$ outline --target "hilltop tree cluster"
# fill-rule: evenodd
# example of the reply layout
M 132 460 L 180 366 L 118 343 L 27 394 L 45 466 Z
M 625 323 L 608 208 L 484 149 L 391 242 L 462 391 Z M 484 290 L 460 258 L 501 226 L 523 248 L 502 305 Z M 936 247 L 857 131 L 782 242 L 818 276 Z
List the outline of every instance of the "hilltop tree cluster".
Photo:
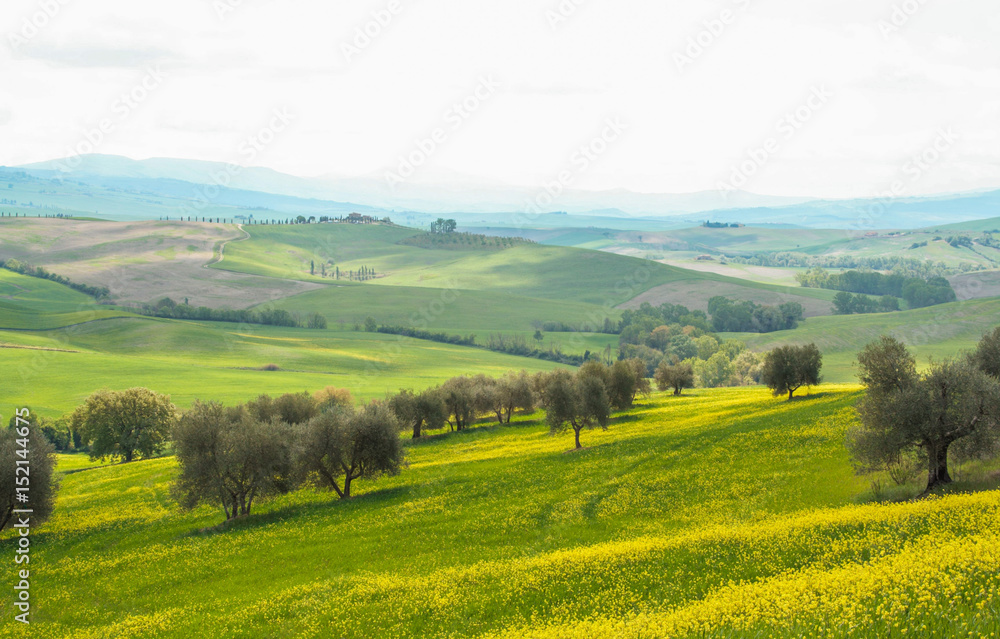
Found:
M 398 242 L 400 244 L 425 248 L 466 250 L 470 249 L 479 250 L 501 250 L 533 242 L 524 238 L 486 235 L 452 231 L 450 232 L 437 232 L 423 233 L 408 237 Z

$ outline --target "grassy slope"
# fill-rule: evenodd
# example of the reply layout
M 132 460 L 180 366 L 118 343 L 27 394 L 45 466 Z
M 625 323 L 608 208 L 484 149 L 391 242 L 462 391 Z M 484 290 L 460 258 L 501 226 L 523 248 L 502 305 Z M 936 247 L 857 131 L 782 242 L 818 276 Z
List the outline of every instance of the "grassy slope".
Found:
M 93 298 L 51 281 L 22 275 L 0 268 L 0 328 L 27 329 L 54 328 L 106 318 L 128 316 L 129 314 L 96 304 Z
M 1000 217 L 994 217 L 981 220 L 972 221 L 938 226 L 927 229 L 928 232 L 933 232 L 960 231 L 976 233 L 988 231 L 993 232 L 1000 230 Z
M 226 259 L 214 267 L 291 279 L 333 281 L 309 275 L 310 263 L 330 259 L 343 270 L 356 270 L 362 266 L 373 267 L 381 276 L 368 285 L 420 287 L 485 291 L 539 299 L 613 306 L 620 304 L 653 287 L 673 282 L 693 280 L 704 284 L 708 293 L 715 282 L 800 296 L 825 298 L 825 293 L 794 288 L 766 285 L 711 274 L 689 271 L 634 258 L 588 250 L 554 246 L 524 245 L 501 251 L 462 249 L 427 249 L 397 244 L 398 240 L 416 233 L 414 229 L 372 225 L 321 224 L 313 225 L 245 227 L 252 236 L 250 240 L 232 244 L 227 248 Z M 328 295 L 339 294 L 335 288 Z
M 584 452 L 564 455 L 572 436 L 549 437 L 545 427 L 523 416 L 514 425 L 433 438 L 408 447 L 410 465 L 400 477 L 358 484 L 358 497 L 343 503 L 324 493 L 300 492 L 259 507 L 256 514 L 225 532 L 197 532 L 220 521 L 220 511 L 206 506 L 184 514 L 170 501 L 167 487 L 177 471 L 171 458 L 65 474 L 54 519 L 33 533 L 33 637 L 423 637 L 507 635 L 511 637 L 686 636 L 697 627 L 719 637 L 746 630 L 749 636 L 897 636 L 909 625 L 909 636 L 987 636 L 998 629 L 999 493 L 892 506 L 854 506 L 864 483 L 853 476 L 841 443 L 858 391 L 841 386 L 790 404 L 755 389 L 697 391 L 679 399 L 658 395 L 602 431 L 584 433 Z M 0 636 L 19 637 L 22 630 L 7 622 Z M 14 564 L 4 563 L 0 578 L 10 584 Z M 11 616 L 9 597 L 0 604 L 5 620 Z M 0 543 L 9 552 L 12 541 L 8 531 Z M 79 469 L 78 457 L 63 460 Z
M 663 232 L 651 231 L 637 232 L 582 230 L 576 236 L 567 232 L 563 237 L 553 237 L 553 243 L 566 244 L 655 260 L 697 270 L 710 270 L 752 281 L 797 286 L 786 269 L 753 267 L 745 268 L 736 265 L 722 266 L 717 262 L 697 262 L 697 256 L 706 253 L 749 256 L 759 252 L 767 253 L 785 251 L 828 257 L 850 256 L 868 258 L 893 256 L 942 263 L 951 268 L 972 267 L 994 269 L 1000 268 L 1000 250 L 976 245 L 971 248 L 953 247 L 935 237 L 945 237 L 956 232 L 978 235 L 981 231 L 1000 229 L 999 218 L 902 232 L 898 235 L 889 235 L 889 231 L 878 231 L 878 236 L 870 237 L 861 232 L 841 229 L 785 229 L 754 227 L 713 229 L 698 227 Z M 928 245 L 915 248 L 910 246 L 924 242 Z
M 702 248 L 722 251 L 727 253 L 748 255 L 758 252 L 787 251 L 804 253 L 816 256 L 851 255 L 861 257 L 895 256 L 943 262 L 949 266 L 957 266 L 966 263 L 995 267 L 1000 265 L 1000 251 L 976 245 L 975 251 L 965 248 L 955 248 L 942 241 L 934 241 L 934 237 L 942 234 L 937 228 L 902 232 L 902 234 L 890 236 L 883 230 L 875 237 L 864 237 L 861 232 L 845 230 L 778 229 L 751 227 L 729 229 L 710 229 L 698 227 L 669 233 L 669 240 L 686 242 L 694 249 Z M 953 225 L 955 230 L 977 231 L 997 228 L 996 220 Z M 928 241 L 928 246 L 910 249 L 911 244 Z M 942 231 L 952 227 L 940 227 Z
M 507 369 L 550 370 L 554 365 L 543 361 L 389 335 L 145 319 L 118 319 L 40 333 L 0 332 L 0 344 L 33 347 L 0 349 L 8 375 L 0 400 L 0 413 L 9 415 L 13 408 L 28 405 L 45 415 L 56 416 L 71 410 L 96 389 L 106 387 L 118 389 L 143 385 L 171 395 L 176 404 L 187 407 L 196 398 L 241 402 L 262 393 L 314 391 L 329 385 L 349 388 L 357 399 L 376 398 L 403 387 L 425 388 L 460 373 L 498 375 Z M 253 370 L 270 364 L 279 365 L 280 371 Z
M 1000 324 L 1000 298 L 987 298 L 893 313 L 810 318 L 793 331 L 784 331 L 767 334 L 736 334 L 730 335 L 746 341 L 753 350 L 766 350 L 782 344 L 801 344 L 815 342 L 824 354 L 824 379 L 834 382 L 851 382 L 855 380 L 854 362 L 857 354 L 865 345 L 883 334 L 892 334 L 910 345 L 922 366 L 932 358 L 937 359 L 952 356 L 964 349 L 972 349 L 985 332 Z
M 532 328 L 532 321 L 562 321 L 575 325 L 589 321 L 592 316 L 597 317 L 600 325 L 606 315 L 617 319 L 619 312 L 583 303 L 561 302 L 486 291 L 413 287 L 364 285 L 320 290 L 294 296 L 272 303 L 276 307 L 304 314 L 318 312 L 324 315 L 331 324 L 363 322 L 368 315 L 373 316 L 382 324 L 404 325 L 453 332 L 525 331 Z
M 330 260 L 343 271 L 356 270 L 363 266 L 374 268 L 379 273 L 402 268 L 412 268 L 440 258 L 438 252 L 395 243 L 400 240 L 418 234 L 416 229 L 379 225 L 315 224 L 310 225 L 247 226 L 243 227 L 251 236 L 250 240 L 232 243 L 227 247 L 225 259 L 213 267 L 222 269 L 288 279 L 331 282 L 330 278 L 310 275 L 310 262 L 314 262 L 318 273 L 321 264 Z M 348 284 L 342 279 L 338 284 Z

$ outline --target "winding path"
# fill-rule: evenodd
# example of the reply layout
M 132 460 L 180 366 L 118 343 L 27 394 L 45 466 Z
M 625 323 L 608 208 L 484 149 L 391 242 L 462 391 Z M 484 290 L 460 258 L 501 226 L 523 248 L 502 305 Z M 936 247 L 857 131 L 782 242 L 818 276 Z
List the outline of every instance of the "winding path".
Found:
M 243 228 L 243 224 L 237 224 L 238 229 L 245 235 L 243 237 L 230 239 L 221 241 L 217 246 L 218 250 L 218 257 L 213 256 L 212 260 L 203 266 L 203 268 L 209 268 L 214 265 L 221 263 L 224 259 L 224 253 L 226 245 L 231 242 L 238 242 L 247 240 L 251 238 L 250 234 Z

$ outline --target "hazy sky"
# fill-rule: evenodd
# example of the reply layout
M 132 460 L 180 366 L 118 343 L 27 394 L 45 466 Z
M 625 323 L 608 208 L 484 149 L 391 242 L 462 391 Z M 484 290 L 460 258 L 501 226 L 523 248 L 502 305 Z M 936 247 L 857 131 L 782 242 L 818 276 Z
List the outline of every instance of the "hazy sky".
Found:
M 267 166 L 298 175 L 383 175 L 404 156 L 422 162 L 413 179 L 442 180 L 455 173 L 532 186 L 570 172 L 574 187 L 686 192 L 736 185 L 757 193 L 829 196 L 873 195 L 901 183 L 904 195 L 1000 186 L 1000 15 L 995 0 L 725 0 L 716 2 L 623 0 L 384 1 L 278 0 L 5 0 L 0 26 L 0 164 L 22 164 L 91 150 L 134 157 L 182 157 Z

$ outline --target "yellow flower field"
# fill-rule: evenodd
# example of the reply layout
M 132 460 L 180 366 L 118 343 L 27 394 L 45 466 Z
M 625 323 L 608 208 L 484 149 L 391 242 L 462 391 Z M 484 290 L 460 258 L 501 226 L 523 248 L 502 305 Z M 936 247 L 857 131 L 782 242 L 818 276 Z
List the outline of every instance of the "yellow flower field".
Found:
M 207 507 L 181 513 L 168 494 L 176 469 L 173 458 L 91 468 L 78 457 L 67 457 L 55 515 L 35 532 L 32 637 L 409 637 L 558 638 L 581 637 L 987 637 L 1000 633 L 1000 491 L 988 490 L 893 504 L 867 503 L 867 483 L 853 474 L 842 443 L 859 389 L 832 385 L 790 404 L 760 389 L 698 390 L 679 398 L 658 394 L 613 421 L 608 430 L 583 432 L 584 451 L 570 452 L 572 437 L 551 437 L 537 415 L 408 444 L 409 468 L 398 477 L 358 484 L 358 496 L 344 503 L 325 493 L 301 491 L 268 503 L 227 529 L 216 528 L 222 513 Z M 1 603 L 0 637 L 23 637 L 8 601 Z M 3 566 L 0 579 L 13 579 L 12 565 Z M 0 544 L 10 549 L 11 537 L 5 532 Z

